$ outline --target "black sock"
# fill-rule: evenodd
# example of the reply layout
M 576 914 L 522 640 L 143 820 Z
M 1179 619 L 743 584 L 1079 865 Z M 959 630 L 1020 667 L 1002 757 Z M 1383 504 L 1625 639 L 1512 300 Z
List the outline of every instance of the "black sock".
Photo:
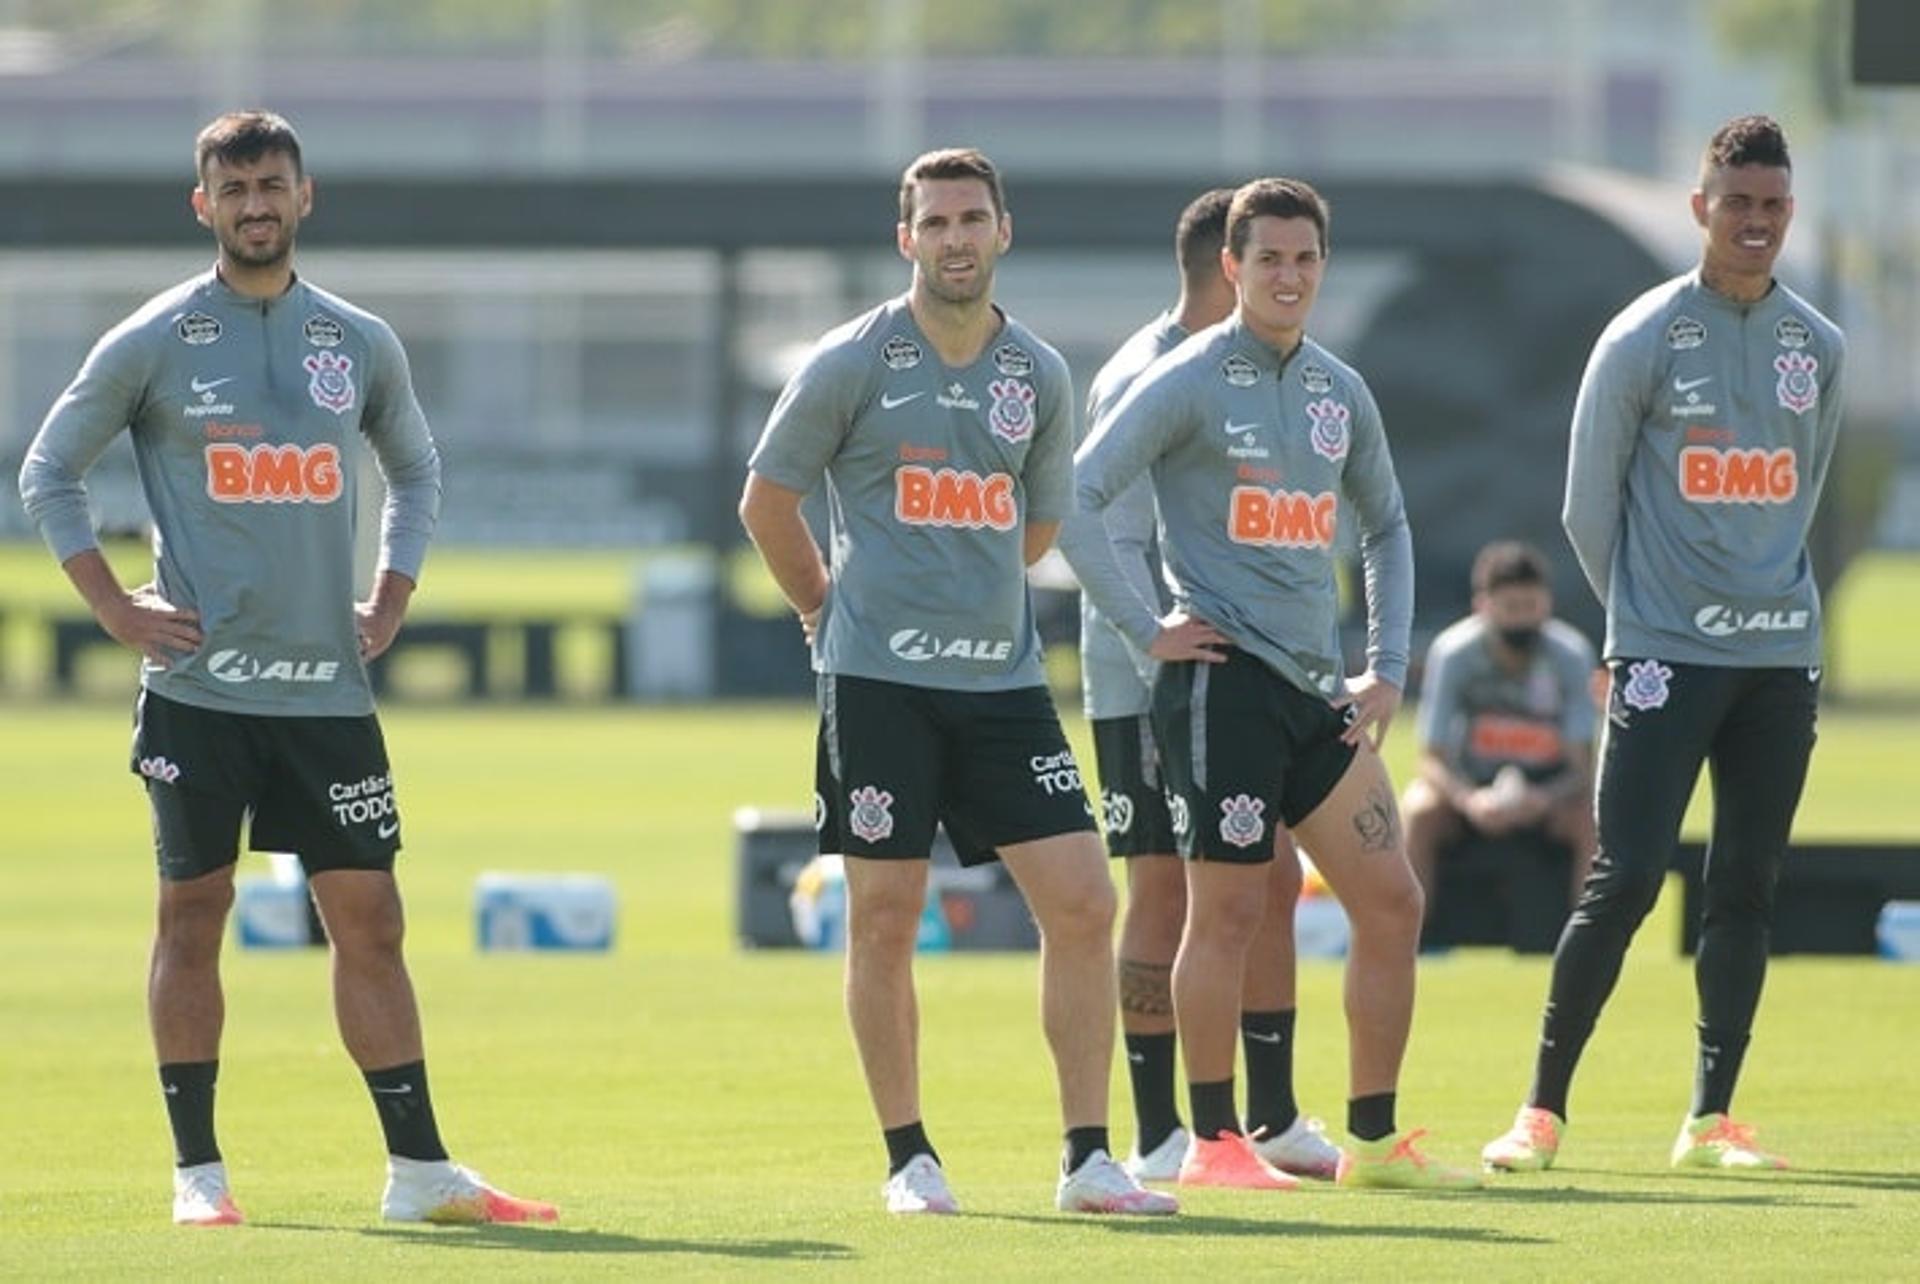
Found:
M 1189 1095 L 1194 1135 L 1202 1140 L 1213 1140 L 1225 1134 L 1240 1134 L 1240 1127 L 1234 1101 L 1234 1080 L 1230 1077 L 1222 1081 L 1202 1083 L 1189 1082 Z
M 1146 1155 L 1163 1143 L 1181 1124 L 1176 1105 L 1175 1074 L 1176 1034 L 1171 1032 L 1163 1034 L 1126 1034 L 1124 1038 L 1137 1125 L 1136 1148 L 1141 1155 Z
M 889 1155 L 889 1176 L 896 1174 L 917 1155 L 926 1154 L 938 1163 L 939 1159 L 926 1134 L 922 1121 L 916 1120 L 912 1123 L 884 1130 L 883 1134 Z
M 1107 1127 L 1102 1126 L 1069 1127 L 1065 1132 L 1065 1145 L 1063 1157 L 1063 1173 L 1070 1174 L 1076 1172 L 1095 1150 L 1111 1152 Z
M 1293 1087 L 1293 1052 L 1296 1012 L 1293 1008 L 1265 1012 L 1244 1011 L 1241 1016 L 1241 1032 L 1248 1084 L 1246 1128 L 1249 1135 L 1264 1129 L 1268 1136 L 1277 1136 L 1291 1126 L 1298 1114 Z
M 176 1166 L 187 1167 L 221 1160 L 214 1132 L 214 1097 L 218 1060 L 199 1062 L 180 1062 L 161 1064 L 158 1069 L 176 1153 Z
M 1701 1026 L 1699 1030 L 1699 1044 L 1692 1112 L 1693 1116 L 1728 1112 L 1749 1039 L 1748 1034 L 1714 1030 Z
M 389 1154 L 420 1161 L 442 1161 L 449 1158 L 439 1135 L 429 1094 L 424 1062 L 417 1061 L 384 1069 L 362 1072 L 374 1100 Z
M 1353 1098 L 1348 1101 L 1348 1132 L 1363 1141 L 1376 1141 L 1391 1135 L 1396 1130 L 1395 1117 L 1397 1093 L 1387 1092 Z

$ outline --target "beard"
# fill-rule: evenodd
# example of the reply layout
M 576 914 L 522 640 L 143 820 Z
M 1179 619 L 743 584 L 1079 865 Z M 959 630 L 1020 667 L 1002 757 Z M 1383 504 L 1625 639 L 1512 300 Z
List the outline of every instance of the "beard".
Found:
M 276 267 L 289 259 L 293 246 L 294 229 L 275 220 L 279 235 L 262 244 L 253 244 L 244 239 L 245 225 L 236 226 L 231 233 L 223 233 L 218 238 L 220 249 L 224 257 L 237 264 L 252 268 Z
M 950 283 L 941 276 L 937 267 L 931 271 L 922 271 L 922 278 L 928 294 L 943 303 L 954 305 L 970 304 L 988 296 L 991 290 L 993 277 L 993 264 L 976 262 L 972 280 L 962 283 Z

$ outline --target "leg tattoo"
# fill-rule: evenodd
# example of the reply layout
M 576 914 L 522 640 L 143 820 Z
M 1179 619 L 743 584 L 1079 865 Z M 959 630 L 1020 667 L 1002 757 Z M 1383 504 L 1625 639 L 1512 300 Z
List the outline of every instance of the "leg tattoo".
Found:
M 1400 824 L 1393 798 L 1383 785 L 1374 785 L 1353 818 L 1353 824 L 1361 840 L 1363 850 L 1370 852 L 1394 851 L 1400 846 Z
M 1121 1009 L 1128 1013 L 1145 1016 L 1166 1016 L 1172 1014 L 1171 983 L 1171 965 L 1152 964 L 1123 958 L 1119 961 L 1118 972 Z

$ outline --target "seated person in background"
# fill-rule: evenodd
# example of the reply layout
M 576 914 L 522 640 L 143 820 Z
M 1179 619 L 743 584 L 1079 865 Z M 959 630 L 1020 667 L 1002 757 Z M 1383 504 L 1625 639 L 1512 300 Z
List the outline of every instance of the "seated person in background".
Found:
M 1517 541 L 1495 541 L 1478 552 L 1472 570 L 1473 612 L 1437 635 L 1428 652 L 1416 725 L 1420 766 L 1403 799 L 1409 859 L 1433 906 L 1436 864 L 1442 853 L 1475 836 L 1495 837 L 1532 830 L 1572 852 L 1569 906 L 1588 870 L 1595 844 L 1591 783 L 1596 716 L 1590 683 L 1596 664 L 1594 648 L 1577 629 L 1551 616 L 1552 598 L 1547 565 L 1539 551 Z

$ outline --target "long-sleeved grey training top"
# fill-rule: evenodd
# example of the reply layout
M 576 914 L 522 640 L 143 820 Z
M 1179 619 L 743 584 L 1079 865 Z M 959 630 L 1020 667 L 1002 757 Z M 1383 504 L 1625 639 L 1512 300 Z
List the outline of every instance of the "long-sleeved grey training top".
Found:
M 154 524 L 155 588 L 174 606 L 197 611 L 203 644 L 165 668 L 143 661 L 142 684 L 162 696 L 202 707 L 249 714 L 353 717 L 373 710 L 372 694 L 358 650 L 353 575 L 356 473 L 350 446 L 356 433 L 369 444 L 388 486 L 381 527 L 381 566 L 417 580 L 438 511 L 441 472 L 436 448 L 413 391 L 404 350 L 384 321 L 298 279 L 274 300 L 235 294 L 211 270 L 155 297 L 103 336 L 44 420 L 19 475 L 24 504 L 61 562 L 96 546 L 83 476 L 121 430 L 130 431 L 138 473 Z
M 1574 409 L 1563 521 L 1584 573 L 1608 611 L 1604 657 L 1641 657 L 1731 667 L 1815 666 L 1821 661 L 1821 613 L 1806 541 L 1840 428 L 1844 337 L 1835 325 L 1782 284 L 1746 306 L 1706 288 L 1696 270 L 1646 292 L 1617 315 L 1595 343 Z
M 1061 521 L 1071 509 L 1072 387 L 1065 359 L 1012 318 L 968 367 L 948 368 L 919 327 L 904 294 L 830 331 L 783 390 L 748 465 L 753 472 L 789 490 L 807 494 L 825 477 L 830 517 L 830 585 L 816 632 L 815 669 L 824 672 L 936 688 L 983 691 L 1039 686 L 1046 682 L 1023 559 L 1026 525 Z
M 1148 369 L 1075 454 L 1076 494 L 1081 511 L 1100 514 L 1141 474 L 1150 470 L 1164 538 L 1162 552 L 1177 605 L 1213 623 L 1223 634 L 1303 690 L 1331 698 L 1342 690 L 1344 667 L 1338 634 L 1334 539 L 1345 508 L 1358 518 L 1368 620 L 1367 657 L 1375 675 L 1404 687 L 1413 600 L 1413 560 L 1410 534 L 1378 407 L 1358 373 L 1307 338 L 1286 358 L 1248 331 L 1237 314 L 1187 340 Z M 1158 631 L 1154 605 L 1134 591 L 1107 548 L 1081 558 L 1082 590 L 1143 651 Z
M 1077 512 L 1063 523 L 1056 544 L 1072 566 L 1088 541 L 1111 541 L 1113 553 L 1138 595 L 1165 610 L 1167 595 L 1158 577 L 1159 559 L 1155 548 L 1157 519 L 1150 480 L 1143 475 L 1116 497 L 1102 515 Z M 1149 710 L 1150 694 L 1147 677 L 1152 664 L 1102 615 L 1089 594 L 1081 594 L 1081 650 L 1084 712 L 1091 720 L 1143 715 Z M 1105 363 L 1090 386 L 1080 440 L 1113 408 L 1150 364 L 1188 338 L 1188 332 L 1169 311 L 1135 332 Z

